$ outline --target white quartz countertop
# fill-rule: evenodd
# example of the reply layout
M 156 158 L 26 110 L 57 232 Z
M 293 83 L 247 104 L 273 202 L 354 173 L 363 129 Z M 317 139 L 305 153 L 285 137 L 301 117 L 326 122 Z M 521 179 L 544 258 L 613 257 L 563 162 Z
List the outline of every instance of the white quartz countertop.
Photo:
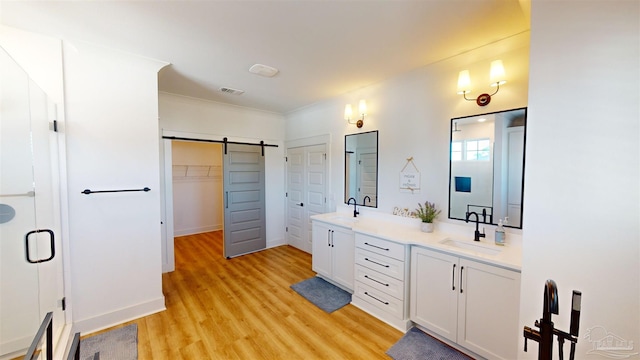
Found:
M 469 228 L 468 234 L 463 235 L 444 232 L 437 229 L 431 233 L 422 232 L 419 227 L 419 221 L 414 224 L 408 224 L 376 218 L 359 217 L 355 218 L 346 213 L 326 213 L 312 216 L 310 219 L 350 229 L 356 233 L 364 234 L 407 245 L 415 245 L 466 258 L 479 261 L 517 271 L 521 271 L 521 244 L 513 244 L 508 242 L 503 246 L 495 245 L 493 240 L 487 240 L 483 238 L 478 242 L 473 241 L 473 233 L 475 229 Z M 455 244 L 444 244 L 448 240 L 454 240 Z

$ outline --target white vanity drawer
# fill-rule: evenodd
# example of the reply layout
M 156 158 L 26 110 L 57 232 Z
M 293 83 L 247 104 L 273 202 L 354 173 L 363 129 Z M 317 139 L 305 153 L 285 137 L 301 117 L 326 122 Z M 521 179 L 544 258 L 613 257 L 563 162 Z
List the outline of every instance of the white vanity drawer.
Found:
M 398 243 L 382 239 L 367 235 L 356 233 L 355 236 L 356 246 L 376 253 L 394 258 L 401 261 L 405 261 L 405 245 Z
M 404 300 L 404 282 L 365 267 L 360 265 L 356 265 L 356 276 L 355 280 L 392 296 L 400 300 Z
M 356 281 L 355 284 L 354 295 L 371 305 L 388 313 L 397 319 L 403 319 L 404 315 L 404 302 L 378 290 Z
M 402 261 L 359 248 L 356 248 L 355 263 L 402 281 L 404 281 L 405 265 Z

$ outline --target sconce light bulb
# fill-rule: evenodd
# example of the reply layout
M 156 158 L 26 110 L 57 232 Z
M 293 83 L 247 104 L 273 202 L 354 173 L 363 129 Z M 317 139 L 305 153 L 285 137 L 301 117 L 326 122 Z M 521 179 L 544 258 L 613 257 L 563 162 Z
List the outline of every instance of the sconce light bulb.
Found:
M 366 101 L 364 100 L 360 100 L 359 105 L 359 114 L 363 117 L 366 115 L 367 107 Z
M 350 121 L 352 116 L 352 108 L 351 104 L 347 104 L 345 107 L 344 116 L 345 120 Z
M 458 79 L 458 94 L 465 94 L 470 92 L 470 78 L 469 71 L 467 70 L 462 70 L 464 71 L 460 71 Z
M 506 83 L 505 76 L 504 66 L 503 65 L 502 60 L 495 60 L 491 62 L 490 72 L 490 76 L 491 86 L 497 86 Z

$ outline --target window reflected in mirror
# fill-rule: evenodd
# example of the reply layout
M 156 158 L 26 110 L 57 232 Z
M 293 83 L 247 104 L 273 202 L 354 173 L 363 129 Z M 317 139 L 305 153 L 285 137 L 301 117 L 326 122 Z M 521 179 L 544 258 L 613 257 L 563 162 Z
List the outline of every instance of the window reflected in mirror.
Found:
M 344 204 L 348 203 L 350 198 L 354 198 L 359 206 L 377 207 L 378 197 L 378 130 L 369 132 L 345 135 L 345 161 Z
M 477 212 L 480 221 L 489 224 L 497 224 L 500 219 L 507 219 L 506 226 L 522 229 L 522 207 L 524 179 L 525 142 L 526 126 L 526 108 L 511 110 L 451 119 L 449 199 L 449 219 L 465 220 L 467 212 Z

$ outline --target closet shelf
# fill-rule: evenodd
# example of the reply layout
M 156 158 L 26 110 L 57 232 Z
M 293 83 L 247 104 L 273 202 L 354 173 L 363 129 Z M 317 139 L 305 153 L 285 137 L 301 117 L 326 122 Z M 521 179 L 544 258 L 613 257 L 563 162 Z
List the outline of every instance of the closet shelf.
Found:
M 181 179 L 196 178 L 217 178 L 221 176 L 221 165 L 173 165 L 173 178 Z

